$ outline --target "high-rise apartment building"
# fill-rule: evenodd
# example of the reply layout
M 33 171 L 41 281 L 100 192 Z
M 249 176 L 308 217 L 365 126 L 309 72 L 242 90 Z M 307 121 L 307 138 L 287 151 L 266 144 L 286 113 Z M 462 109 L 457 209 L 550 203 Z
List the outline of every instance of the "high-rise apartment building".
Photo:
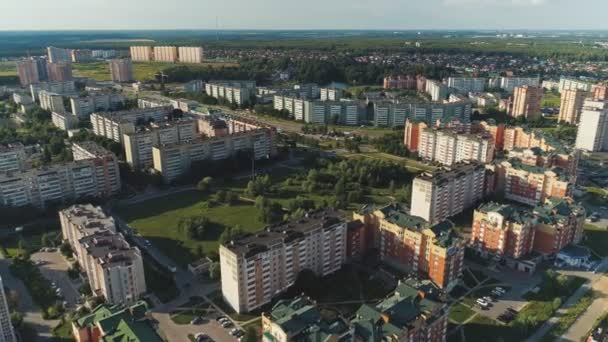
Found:
M 153 49 L 154 61 L 165 62 L 176 63 L 178 60 L 178 52 L 177 47 L 173 46 L 155 46 Z
M 256 83 L 255 81 L 211 81 L 205 84 L 206 93 L 210 96 L 219 99 L 221 98 L 232 104 L 242 105 L 250 102 L 255 93 Z
M 343 91 L 341 89 L 333 88 L 320 88 L 320 100 L 323 101 L 339 101 L 341 100 L 343 95 Z
M 71 54 L 70 49 L 57 48 L 52 46 L 48 47 L 47 48 L 48 59 L 50 63 L 71 63 Z
M 0 277 L 0 342 L 17 342 L 17 340 L 11 320 L 10 313 L 4 286 L 1 275 Z
M 72 66 L 70 63 L 62 62 L 58 62 L 54 63 L 47 63 L 48 79 L 51 82 L 64 82 L 69 81 L 73 79 L 72 70 Z
M 178 51 L 179 61 L 183 63 L 203 63 L 204 56 L 202 47 L 187 47 L 179 46 Z
M 108 231 L 116 234 L 116 223 L 112 217 L 105 214 L 101 207 L 90 204 L 72 205 L 66 209 L 59 211 L 59 216 L 62 229 L 62 233 L 63 239 L 69 243 L 73 247 L 74 251 L 77 256 L 84 255 L 83 247 L 79 242 L 82 238 L 93 235 L 99 232 Z
M 592 84 L 588 82 L 567 78 L 561 78 L 559 84 L 558 92 L 562 93 L 567 90 L 581 90 L 585 92 L 590 92 L 592 89 Z
M 448 87 L 453 88 L 457 90 L 462 93 L 477 92 L 484 92 L 487 82 L 487 78 L 462 77 L 449 77 L 447 82 Z
M 561 98 L 560 111 L 559 113 L 558 122 L 564 122 L 569 124 L 574 125 L 578 124 L 584 103 L 587 96 L 589 92 L 579 89 L 567 89 L 561 92 Z
M 426 128 L 422 130 L 418 144 L 418 153 L 421 158 L 430 162 L 438 162 L 444 165 L 450 166 L 456 163 L 468 160 L 477 161 L 483 163 L 488 163 L 492 161 L 494 154 L 494 147 L 490 136 L 467 134 L 458 130 Z
M 420 147 L 419 143 L 424 129 L 428 127 L 424 122 L 418 122 L 408 119 L 406 119 L 404 130 L 405 131 L 404 136 L 404 144 L 405 148 L 412 152 L 417 152 Z
M 41 81 L 39 77 L 38 66 L 35 60 L 31 59 L 26 59 L 17 61 L 17 71 L 19 78 L 21 86 L 28 86 L 31 84 L 37 83 Z
M 38 93 L 38 97 L 40 104 L 41 108 L 52 112 L 63 113 L 65 112 L 65 108 L 64 103 L 63 96 L 59 94 L 46 91 L 43 90 Z
M 121 180 L 118 160 L 116 155 L 97 144 L 91 141 L 85 141 L 81 142 L 72 142 L 72 153 L 74 161 L 87 160 L 91 160 L 95 166 L 98 191 L 101 197 L 109 196 L 120 192 L 121 188 Z
M 608 100 L 608 85 L 606 84 L 596 84 L 592 89 L 592 99 L 593 99 L 597 101 L 601 101 Z
M 587 99 L 584 103 L 578 128 L 576 142 L 575 144 L 576 148 L 590 152 L 594 152 L 603 151 L 608 149 L 608 102 L 605 100 L 599 100 Z
M 374 125 L 380 127 L 397 127 L 404 126 L 407 119 L 419 122 L 424 122 L 429 126 L 434 126 L 439 121 L 447 118 L 460 120 L 462 122 L 469 122 L 472 111 L 472 104 L 470 100 L 459 100 L 450 102 L 438 103 L 424 103 L 396 101 L 384 101 L 374 102 Z
M 527 120 L 537 118 L 541 115 L 540 106 L 543 94 L 542 88 L 524 85 L 526 86 L 516 87 L 514 88 L 513 105 L 509 113 L 510 116 L 516 118 L 523 117 Z
M 102 136 L 115 141 L 122 143 L 124 134 L 135 132 L 135 127 L 143 125 L 150 122 L 160 123 L 166 121 L 166 117 L 173 111 L 173 106 L 161 106 L 163 107 L 142 108 L 138 109 L 113 112 L 101 112 L 91 114 L 90 118 L 94 135 Z
M 347 224 L 339 212 L 327 210 L 307 214 L 309 215 L 301 219 L 266 229 L 257 233 L 247 235 L 221 245 L 220 250 L 221 283 L 223 297 L 230 306 L 239 313 L 248 312 L 267 304 L 275 297 L 293 285 L 300 271 L 309 270 L 320 276 L 326 276 L 339 270 L 346 261 L 346 246 Z
M 456 284 L 462 272 L 464 253 L 464 242 L 458 238 L 454 230 L 454 225 L 449 221 L 445 221 L 435 224 L 430 224 L 419 217 L 411 216 L 400 205 L 392 204 L 381 208 L 365 207 L 357 213 L 353 213 L 353 219 L 358 220 L 367 225 L 366 230 L 371 231 L 378 240 L 377 244 L 381 260 L 401 270 L 414 273 L 429 279 L 439 287 L 450 289 Z
M 59 94 L 63 96 L 77 96 L 78 94 L 74 81 L 68 81 L 64 82 L 46 82 L 35 84 L 30 85 L 31 96 L 34 101 L 39 101 L 39 93 L 42 91 Z
M 131 46 L 130 49 L 130 55 L 132 60 L 135 61 L 153 61 L 154 59 L 154 51 L 152 46 Z
M 79 121 L 78 117 L 73 114 L 69 112 L 52 112 L 51 117 L 53 125 L 61 130 L 66 131 L 76 128 L 78 125 Z
M 426 80 L 426 93 L 431 96 L 432 101 L 440 102 L 446 100 L 448 94 L 448 90 L 447 86 L 439 81 L 431 80 Z
M 26 161 L 27 157 L 24 145 L 20 143 L 13 143 L 15 144 L 4 145 L 0 145 L 0 173 L 11 172 L 24 171 L 27 167 Z
M 102 111 L 111 111 L 120 108 L 125 102 L 125 98 L 123 95 L 116 93 L 91 93 L 85 97 L 70 97 L 71 113 L 82 119 L 88 119 L 92 113 Z
M 110 59 L 109 64 L 112 82 L 121 83 L 130 82 L 134 81 L 133 73 L 133 69 L 132 62 L 130 58 L 122 58 L 118 59 Z
M 73 50 L 69 50 L 71 62 L 76 63 L 88 63 L 93 61 L 92 50 L 88 49 L 71 49 Z
M 416 177 L 413 182 L 412 191 L 412 200 L 411 215 L 420 217 L 431 223 L 437 223 L 457 214 L 472 206 L 484 197 L 485 185 L 485 168 L 482 164 L 475 162 L 464 162 L 459 164 L 455 164 L 451 169 L 444 169 L 431 172 L 426 172 Z

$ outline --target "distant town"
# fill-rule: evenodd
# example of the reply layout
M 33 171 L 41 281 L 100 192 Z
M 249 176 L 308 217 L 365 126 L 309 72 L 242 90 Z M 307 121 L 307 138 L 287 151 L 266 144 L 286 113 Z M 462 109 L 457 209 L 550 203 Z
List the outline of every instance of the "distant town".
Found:
M 595 58 L 602 45 L 592 44 L 593 55 L 557 54 L 431 49 L 423 39 L 411 39 L 393 50 L 304 47 L 254 47 L 236 40 L 231 46 L 139 42 L 132 46 L 104 42 L 102 47 L 45 46 L 45 53 L 2 57 L 0 72 L 0 341 L 246 341 L 350 341 L 476 341 L 608 341 L 608 174 L 602 170 L 608 159 L 608 87 L 605 63 Z M 492 39 L 535 39 L 529 37 L 497 36 Z

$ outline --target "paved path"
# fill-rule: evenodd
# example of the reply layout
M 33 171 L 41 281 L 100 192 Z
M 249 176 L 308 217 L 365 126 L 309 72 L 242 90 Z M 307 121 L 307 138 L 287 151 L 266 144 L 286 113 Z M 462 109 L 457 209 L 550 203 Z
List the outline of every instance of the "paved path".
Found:
M 19 311 L 24 314 L 24 322 L 34 328 L 38 334 L 38 341 L 44 342 L 53 340 L 52 335 L 52 329 L 60 322 L 57 320 L 43 320 L 40 310 L 33 301 L 28 291 L 22 282 L 18 279 L 12 276 L 9 270 L 9 266 L 13 262 L 9 259 L 4 259 L 0 253 L 0 272 L 5 286 L 12 290 L 18 291 L 19 297 Z
M 564 334 L 557 340 L 560 342 L 565 342 L 569 341 L 576 342 L 587 336 L 596 320 L 608 310 L 608 277 L 605 276 L 593 284 L 593 289 L 598 295 L 587 309 Z

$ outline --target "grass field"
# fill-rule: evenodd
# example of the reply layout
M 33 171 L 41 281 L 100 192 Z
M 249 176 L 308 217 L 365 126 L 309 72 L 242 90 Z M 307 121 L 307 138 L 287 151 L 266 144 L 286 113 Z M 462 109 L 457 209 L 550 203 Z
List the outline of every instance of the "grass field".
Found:
M 85 63 L 73 64 L 73 71 L 75 76 L 88 77 L 100 81 L 106 81 L 110 80 L 109 66 L 107 62 L 95 62 L 93 63 Z M 140 81 L 153 80 L 156 73 L 168 67 L 176 65 L 172 63 L 158 62 L 133 62 L 133 68 L 134 78 Z M 198 67 L 203 67 L 210 66 L 214 67 L 231 66 L 238 65 L 235 63 L 221 63 L 209 62 L 211 63 L 194 64 Z
M 561 104 L 560 94 L 547 93 L 546 94 L 545 93 L 541 102 L 541 107 L 553 107 L 551 108 L 559 107 Z
M 14 61 L 8 61 L 6 62 L 0 62 L 0 76 L 15 76 L 17 75 L 16 64 Z
M 198 191 L 190 191 L 151 200 L 127 207 L 119 209 L 118 212 L 129 224 L 180 265 L 185 265 L 195 259 L 195 254 L 198 244 L 202 246 L 205 253 L 217 251 L 219 246 L 218 240 L 222 232 L 229 227 L 240 226 L 245 232 L 252 232 L 261 229 L 264 225 L 258 218 L 257 209 L 250 202 L 242 202 L 237 205 L 231 206 L 223 205 L 207 209 L 206 203 L 207 197 Z M 204 241 L 196 241 L 189 238 L 185 232 L 178 232 L 177 225 L 181 218 L 207 216 L 213 223 L 212 228 Z
M 458 323 L 462 323 L 464 322 L 475 314 L 475 311 L 466 306 L 461 303 L 460 303 L 453 305 L 450 309 L 449 315 L 449 319 Z

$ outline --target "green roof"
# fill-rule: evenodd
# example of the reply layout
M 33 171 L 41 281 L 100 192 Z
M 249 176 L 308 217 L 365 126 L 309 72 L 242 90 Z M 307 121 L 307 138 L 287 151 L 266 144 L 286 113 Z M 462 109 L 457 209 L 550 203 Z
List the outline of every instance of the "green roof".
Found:
M 550 198 L 545 201 L 544 205 L 540 205 L 534 208 L 534 212 L 541 222 L 547 224 L 555 224 L 572 216 L 577 217 L 581 217 L 585 216 L 585 209 L 579 204 L 574 202 L 568 198 Z
M 80 327 L 90 327 L 97 324 L 104 333 L 100 341 L 109 342 L 161 342 L 163 341 L 146 317 L 148 310 L 147 304 L 142 301 L 129 307 L 125 307 L 121 305 L 109 305 L 103 304 L 95 308 L 90 314 L 80 318 L 74 323 Z
M 536 174 L 543 174 L 548 171 L 551 171 L 555 173 L 559 179 L 563 181 L 567 181 L 567 175 L 564 169 L 560 167 L 545 168 L 543 167 L 524 164 L 519 158 L 512 158 L 507 160 L 512 166 L 513 168 L 517 169 Z
M 478 211 L 486 213 L 493 212 L 497 212 L 502 216 L 509 221 L 518 223 L 522 224 L 527 222 L 531 220 L 531 218 L 529 210 L 513 204 L 503 204 L 495 202 L 487 202 L 480 205 L 477 210 Z

